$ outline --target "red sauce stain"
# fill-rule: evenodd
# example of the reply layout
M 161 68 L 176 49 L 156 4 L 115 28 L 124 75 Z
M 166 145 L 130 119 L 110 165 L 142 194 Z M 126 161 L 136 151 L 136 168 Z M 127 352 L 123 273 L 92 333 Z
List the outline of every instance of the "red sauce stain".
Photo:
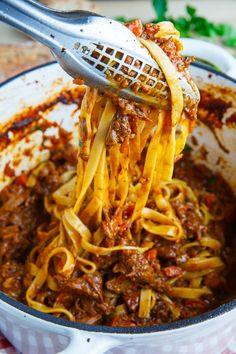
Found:
M 37 121 L 42 117 L 42 113 L 54 108 L 54 106 L 60 103 L 67 105 L 72 104 L 76 104 L 80 106 L 82 100 L 85 92 L 85 87 L 79 86 L 71 90 L 64 90 L 52 98 L 42 104 L 35 107 L 30 107 L 26 109 L 20 113 L 12 117 L 11 121 L 6 126 L 0 127 L 0 150 L 5 149 L 11 142 L 17 143 L 25 137 L 31 132 L 35 130 L 43 130 L 43 127 L 37 125 Z M 12 139 L 9 138 L 9 133 L 13 134 L 12 135 Z
M 31 149 L 25 149 L 23 153 L 24 155 L 29 157 L 33 155 L 32 154 Z
M 215 98 L 210 92 L 202 91 L 201 92 L 201 98 L 199 106 L 199 113 L 200 117 L 204 122 L 204 123 L 213 128 L 221 128 L 223 124 L 222 119 L 224 115 L 228 108 L 232 107 L 232 103 L 221 99 L 222 98 Z
M 13 123 L 11 127 L 11 130 L 19 130 L 29 125 L 33 122 L 34 118 L 35 117 L 27 117 L 29 118 L 25 118 L 19 121 Z
M 226 124 L 229 128 L 230 127 L 236 127 L 236 112 L 234 112 L 228 119 L 227 117 Z
M 24 173 L 19 176 L 15 178 L 14 183 L 17 185 L 21 186 L 25 186 L 27 181 L 28 175 L 25 173 Z
M 10 167 L 9 163 L 7 163 L 4 170 L 4 174 L 9 177 L 14 177 L 15 175 L 15 174 L 14 170 Z

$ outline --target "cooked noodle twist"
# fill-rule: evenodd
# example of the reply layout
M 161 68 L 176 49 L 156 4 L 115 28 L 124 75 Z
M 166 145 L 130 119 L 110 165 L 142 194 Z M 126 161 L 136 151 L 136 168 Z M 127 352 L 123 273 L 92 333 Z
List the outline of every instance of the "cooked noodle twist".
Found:
M 183 252 L 189 249 L 199 249 L 195 256 L 183 263 L 181 273 L 167 281 L 168 295 L 161 295 L 175 318 L 178 318 L 178 310 L 173 304 L 171 297 L 194 299 L 211 294 L 211 290 L 202 283 L 203 276 L 215 269 L 222 269 L 224 264 L 220 256 L 222 242 L 207 234 L 192 242 L 186 239 L 186 233 L 173 205 L 174 201 L 184 202 L 189 201 L 193 202 L 199 215 L 206 225 L 215 217 L 203 203 L 199 204 L 198 199 L 191 188 L 181 181 L 172 178 L 174 163 L 179 157 L 185 145 L 186 139 L 193 126 L 193 122 L 183 111 L 183 95 L 176 68 L 162 49 L 153 41 L 141 39 L 141 43 L 146 47 L 163 71 L 171 93 L 171 112 L 160 111 L 157 107 L 148 107 L 148 118 L 137 117 L 135 133 L 128 134 L 120 141 L 108 145 L 107 138 L 110 127 L 115 121 L 121 109 L 112 98 L 88 87 L 82 102 L 79 123 L 79 144 L 77 170 L 64 173 L 62 186 L 49 196 L 45 197 L 45 207 L 54 223 L 52 228 L 45 230 L 40 226 L 37 231 L 40 242 L 32 251 L 28 260 L 28 269 L 33 279 L 26 293 L 26 298 L 29 305 L 43 312 L 62 314 L 73 320 L 74 316 L 69 310 L 57 304 L 49 306 L 39 300 L 37 295 L 44 286 L 55 292 L 59 291 L 55 275 L 69 278 L 76 269 L 88 274 L 93 273 L 98 269 L 93 256 L 105 256 L 115 252 L 134 252 L 142 254 L 155 248 L 155 239 L 162 238 L 172 242 L 181 243 Z M 141 289 L 138 316 L 142 318 L 148 318 L 155 303 L 155 289 L 146 285 Z M 158 37 L 172 36 L 181 51 L 182 47 L 177 32 L 163 23 L 163 31 L 158 32 Z M 125 313 L 124 305 L 117 305 L 115 314 Z M 174 285 L 181 277 L 187 285 L 179 286 Z M 104 231 L 104 222 L 109 223 L 109 233 Z

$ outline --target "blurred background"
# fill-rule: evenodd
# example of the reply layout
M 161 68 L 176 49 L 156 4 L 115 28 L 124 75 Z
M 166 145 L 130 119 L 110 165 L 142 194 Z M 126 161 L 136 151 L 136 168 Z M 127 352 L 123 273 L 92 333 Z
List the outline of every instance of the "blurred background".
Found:
M 188 37 L 201 38 L 216 43 L 225 48 L 236 57 L 236 0 L 95 0 L 41 0 L 41 2 L 53 8 L 64 10 L 71 10 L 80 9 L 93 11 L 118 20 L 124 22 L 140 17 L 143 22 L 169 20 L 173 21 L 175 25 L 183 37 Z M 7 78 L 31 67 L 52 60 L 51 54 L 48 49 L 37 43 L 35 43 L 25 36 L 4 24 L 0 24 L 0 82 Z

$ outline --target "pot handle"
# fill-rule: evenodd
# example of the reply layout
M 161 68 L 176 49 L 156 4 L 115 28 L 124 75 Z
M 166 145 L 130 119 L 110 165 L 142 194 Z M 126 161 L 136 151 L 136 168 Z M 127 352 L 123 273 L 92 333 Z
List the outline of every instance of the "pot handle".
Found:
M 194 56 L 200 59 L 205 60 L 215 65 L 224 73 L 236 79 L 236 59 L 226 50 L 218 45 L 201 40 L 198 39 L 182 38 L 184 48 L 183 55 Z
M 87 332 L 86 334 L 82 332 L 78 331 L 73 331 L 68 334 L 70 341 L 67 347 L 62 351 L 57 354 L 74 354 L 78 353 L 89 354 L 104 354 L 108 350 L 118 346 L 122 343 L 110 335 L 105 335 L 102 333 L 91 333 Z

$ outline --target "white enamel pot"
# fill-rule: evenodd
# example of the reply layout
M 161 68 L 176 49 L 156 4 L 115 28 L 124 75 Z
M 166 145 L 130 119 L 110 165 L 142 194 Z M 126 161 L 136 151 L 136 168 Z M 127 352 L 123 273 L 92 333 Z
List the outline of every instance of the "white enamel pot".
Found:
M 73 354 L 102 354 L 106 352 L 117 354 L 191 354 L 195 353 L 210 354 L 219 354 L 231 340 L 236 330 L 236 299 L 200 316 L 177 322 L 153 327 L 121 328 L 88 325 L 71 322 L 36 311 L 12 299 L 0 292 L 0 330 L 21 353 L 28 354 L 53 354 L 59 352 Z M 201 153 L 203 146 L 207 152 L 207 157 L 203 162 L 215 171 L 220 171 L 228 181 L 236 194 L 236 128 L 223 123 L 225 118 L 236 111 L 236 81 L 228 76 L 211 71 L 199 65 L 193 65 L 191 69 L 193 76 L 201 88 L 209 89 L 213 87 L 220 88 L 217 94 L 224 99 L 232 102 L 232 106 L 223 119 L 222 128 L 214 133 L 201 123 L 194 132 L 193 157 L 197 160 L 201 160 Z M 27 107 L 40 104 L 63 89 L 72 87 L 71 78 L 61 70 L 57 63 L 51 63 L 21 74 L 0 85 L 0 128 L 10 122 L 13 116 Z M 11 182 L 3 173 L 6 164 L 18 159 L 15 171 L 17 176 L 24 170 L 30 169 L 40 161 L 46 158 L 48 153 L 47 149 L 40 149 L 43 132 L 37 130 L 29 136 L 24 137 L 16 147 L 9 146 L 0 152 L 0 189 Z M 73 114 L 74 106 L 58 104 L 53 111 L 49 112 L 45 119 L 56 121 L 68 130 L 72 130 L 76 118 Z M 31 149 L 31 157 L 22 157 L 21 150 L 27 147 Z M 221 150 L 215 137 L 217 133 L 227 150 Z M 226 88 L 222 94 L 222 87 Z
M 234 57 L 226 50 L 218 45 L 201 40 L 198 39 L 182 38 L 183 46 L 184 44 L 184 49 L 183 54 L 189 56 L 193 56 L 198 59 L 208 62 L 216 66 L 224 73 L 231 77 L 236 78 L 236 61 Z

